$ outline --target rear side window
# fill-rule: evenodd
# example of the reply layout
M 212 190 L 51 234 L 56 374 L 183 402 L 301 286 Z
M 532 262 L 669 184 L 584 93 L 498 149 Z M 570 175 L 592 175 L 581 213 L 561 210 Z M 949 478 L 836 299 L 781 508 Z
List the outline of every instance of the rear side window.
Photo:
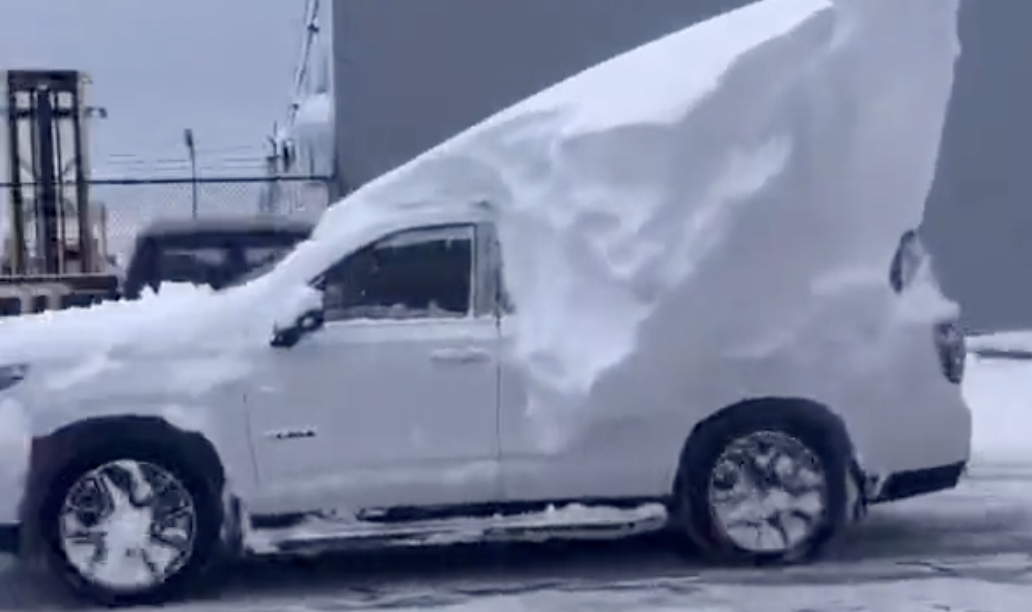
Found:
M 326 273 L 324 283 L 326 320 L 336 320 L 362 318 L 377 319 L 453 318 L 468 316 L 472 311 L 474 279 L 474 228 L 470 225 L 437 227 L 403 232 L 381 240 L 351 255 Z

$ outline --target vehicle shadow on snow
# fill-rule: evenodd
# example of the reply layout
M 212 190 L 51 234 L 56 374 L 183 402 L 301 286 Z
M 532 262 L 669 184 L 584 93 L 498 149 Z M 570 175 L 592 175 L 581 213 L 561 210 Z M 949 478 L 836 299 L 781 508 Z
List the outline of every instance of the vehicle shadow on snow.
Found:
M 820 563 L 789 568 L 741 569 L 716 567 L 698 555 L 675 548 L 670 534 L 657 534 L 609 542 L 553 542 L 545 544 L 475 545 L 325 555 L 309 559 L 248 560 L 228 569 L 220 587 L 202 595 L 194 605 L 226 600 L 242 604 L 246 601 L 334 597 L 378 607 L 421 604 L 437 606 L 483 595 L 508 595 L 550 589 L 604 589 L 616 584 L 658 581 L 672 588 L 671 580 L 687 579 L 680 587 L 694 589 L 692 579 L 726 583 L 811 584 L 847 583 L 915 577 L 914 567 L 933 567 L 937 560 L 1032 553 L 1032 531 L 1028 531 L 1028 515 L 1018 510 L 968 511 L 964 517 L 901 505 L 876 511 L 862 524 L 851 529 Z M 82 609 L 88 607 L 56 594 L 47 582 L 17 567 L 0 573 L 0 609 L 16 610 L 47 608 Z

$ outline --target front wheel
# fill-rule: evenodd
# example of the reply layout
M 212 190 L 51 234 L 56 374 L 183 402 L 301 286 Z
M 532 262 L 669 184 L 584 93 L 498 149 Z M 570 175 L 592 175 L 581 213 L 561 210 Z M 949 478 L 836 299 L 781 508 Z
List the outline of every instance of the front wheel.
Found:
M 55 480 L 41 513 L 41 527 L 51 568 L 80 595 L 107 605 L 131 605 L 160 602 L 175 596 L 193 584 L 214 558 L 218 547 L 221 516 L 219 497 L 207 481 L 172 454 L 141 448 L 133 450 L 123 448 L 121 452 L 99 451 L 72 462 Z
M 705 552 L 722 559 L 764 564 L 805 560 L 815 555 L 847 524 L 849 447 L 843 436 L 821 424 L 773 409 L 758 407 L 755 411 L 714 425 L 690 445 L 683 459 L 675 493 L 676 505 L 675 520 Z

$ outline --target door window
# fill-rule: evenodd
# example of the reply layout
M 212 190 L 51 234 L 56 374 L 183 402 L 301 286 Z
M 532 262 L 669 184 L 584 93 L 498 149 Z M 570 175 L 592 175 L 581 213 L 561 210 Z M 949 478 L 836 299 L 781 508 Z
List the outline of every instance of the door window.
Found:
M 324 287 L 326 320 L 365 318 L 370 319 L 457 318 L 469 316 L 473 302 L 474 230 L 472 226 L 443 226 L 402 232 L 379 241 L 351 255 L 326 273 Z

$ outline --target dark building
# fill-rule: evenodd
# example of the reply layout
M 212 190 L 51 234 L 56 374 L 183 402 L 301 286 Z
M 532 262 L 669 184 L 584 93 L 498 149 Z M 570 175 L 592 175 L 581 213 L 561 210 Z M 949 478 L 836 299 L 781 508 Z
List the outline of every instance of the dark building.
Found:
M 491 114 L 559 80 L 611 56 L 747 2 L 740 0 L 334 0 L 332 8 L 338 161 L 340 175 L 349 187 L 360 185 Z M 1032 62 L 1028 61 L 1027 23 L 1032 16 L 1032 2 L 965 0 L 961 15 L 962 55 L 938 174 L 924 227 L 947 292 L 963 304 L 968 328 L 975 331 L 1032 327 L 1032 283 L 1024 283 L 1024 270 L 1032 268 L 1032 203 L 1030 199 L 1032 131 Z

